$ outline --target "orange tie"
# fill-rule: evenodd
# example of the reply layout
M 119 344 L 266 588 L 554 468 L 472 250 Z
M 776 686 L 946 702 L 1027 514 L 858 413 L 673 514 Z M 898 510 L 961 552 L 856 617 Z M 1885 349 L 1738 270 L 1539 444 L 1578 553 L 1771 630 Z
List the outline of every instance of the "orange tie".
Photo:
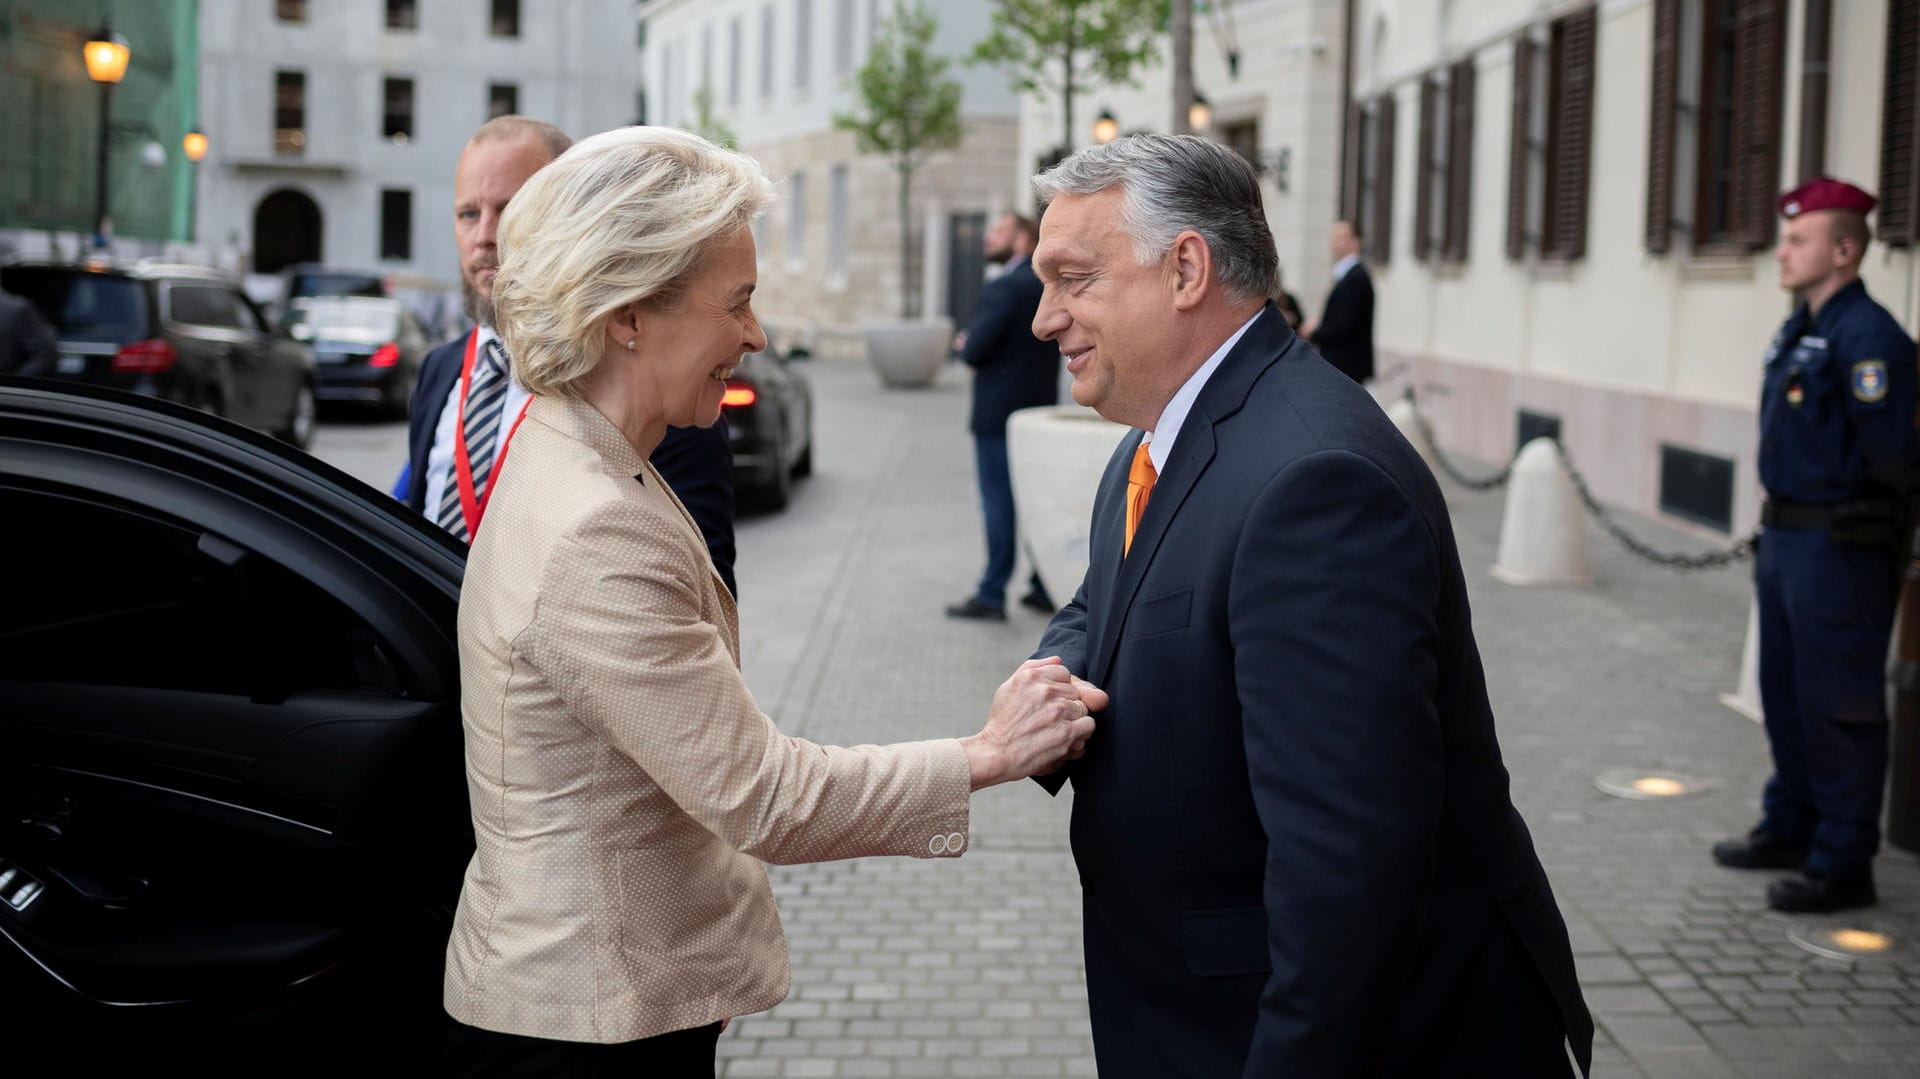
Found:
M 1130 470 L 1126 495 L 1126 507 L 1127 513 L 1124 540 L 1123 555 L 1130 552 L 1131 544 L 1150 497 L 1158 475 L 1151 460 L 1148 443 L 1143 442 L 1137 447 Z

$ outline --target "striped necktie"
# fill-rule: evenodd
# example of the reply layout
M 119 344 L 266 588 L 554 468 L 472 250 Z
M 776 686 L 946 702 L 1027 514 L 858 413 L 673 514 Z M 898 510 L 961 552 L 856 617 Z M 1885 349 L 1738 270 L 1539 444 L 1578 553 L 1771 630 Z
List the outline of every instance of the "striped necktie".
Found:
M 495 462 L 504 409 L 504 399 L 509 385 L 510 361 L 498 339 L 492 337 L 483 347 L 481 360 L 474 370 L 463 408 L 463 436 L 472 470 L 473 490 L 475 499 L 484 498 Z M 457 463 L 450 469 L 437 516 L 438 523 L 463 541 L 472 541 L 462 505 Z

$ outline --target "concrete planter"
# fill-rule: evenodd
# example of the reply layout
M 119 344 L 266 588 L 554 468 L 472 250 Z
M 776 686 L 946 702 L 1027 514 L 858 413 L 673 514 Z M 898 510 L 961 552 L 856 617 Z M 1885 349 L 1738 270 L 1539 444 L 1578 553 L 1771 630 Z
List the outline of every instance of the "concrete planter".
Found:
M 925 387 L 934 381 L 948 356 L 953 333 L 950 319 L 941 318 L 899 322 L 870 323 L 864 327 L 868 358 L 884 386 L 896 388 Z
M 1047 590 L 1056 602 L 1064 605 L 1083 582 L 1089 563 L 1089 529 L 1096 488 L 1105 466 L 1128 429 L 1078 405 L 1024 409 L 1011 414 L 1008 426 L 1009 463 L 1021 541 Z

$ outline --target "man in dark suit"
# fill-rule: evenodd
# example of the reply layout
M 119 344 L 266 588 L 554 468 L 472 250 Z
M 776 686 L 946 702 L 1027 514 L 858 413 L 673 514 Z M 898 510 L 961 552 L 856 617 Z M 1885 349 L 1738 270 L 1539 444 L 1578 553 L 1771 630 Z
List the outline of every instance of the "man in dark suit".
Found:
M 466 311 L 475 329 L 428 352 L 409 407 L 409 458 L 398 497 L 469 543 L 484 511 L 487 480 L 510 448 L 514 426 L 530 395 L 512 379 L 504 345 L 494 330 L 491 285 L 498 262 L 496 227 L 508 201 L 534 172 L 566 150 L 572 140 L 553 125 L 521 116 L 502 116 L 482 125 L 464 149 L 455 174 L 455 231 Z M 724 418 L 709 428 L 671 428 L 651 459 L 701 529 L 717 572 L 735 595 L 732 460 Z
M 0 372 L 24 375 L 52 376 L 58 361 L 58 346 L 55 332 L 41 314 L 28 300 L 0 289 Z
M 1357 228 L 1351 221 L 1335 221 L 1330 233 L 1330 250 L 1336 260 L 1333 269 L 1334 283 L 1326 299 L 1322 317 L 1305 328 L 1305 336 L 1328 362 L 1357 382 L 1363 383 L 1373 377 L 1375 367 L 1373 333 L 1375 298 L 1370 276 L 1360 257 L 1361 239 Z
M 963 359 L 974 371 L 970 428 L 975 440 L 977 473 L 987 541 L 987 564 L 972 596 L 945 609 L 950 618 L 1004 621 L 1005 590 L 1014 568 L 1017 542 L 1014 502 L 1009 469 L 1006 431 L 1009 414 L 1018 409 L 1057 403 L 1059 359 L 1057 348 L 1034 337 L 1031 326 L 1042 290 L 1029 261 L 1037 235 L 1035 223 L 1024 217 L 1006 212 L 985 235 L 987 261 L 1005 263 L 1005 270 L 986 285 L 976 312 L 955 341 Z M 1055 606 L 1036 573 L 1021 604 L 1051 614 Z
M 1033 263 L 1046 291 L 1033 327 L 1065 355 L 1076 401 L 1136 430 L 1121 441 L 1096 492 L 1086 581 L 1047 629 L 1039 648 L 1111 695 L 1083 757 L 1042 782 L 1075 785 L 1071 840 L 1083 886 L 1084 938 L 1094 1040 L 1101 1077 L 1570 1076 L 1589 1067 L 1592 1025 L 1577 984 L 1567 933 L 1523 822 L 1511 803 L 1445 503 L 1427 468 L 1362 389 L 1316 358 L 1269 303 L 1277 259 L 1252 168 L 1231 150 L 1203 138 L 1145 134 L 1082 150 L 1034 181 L 1048 208 Z

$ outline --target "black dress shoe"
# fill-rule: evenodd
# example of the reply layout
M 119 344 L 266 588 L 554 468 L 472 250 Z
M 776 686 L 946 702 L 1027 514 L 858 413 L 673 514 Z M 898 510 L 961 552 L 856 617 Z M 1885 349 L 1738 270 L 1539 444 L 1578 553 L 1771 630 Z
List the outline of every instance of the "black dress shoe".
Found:
M 1826 913 L 1874 905 L 1878 900 L 1871 876 L 1842 880 L 1810 874 L 1804 877 L 1781 879 L 1770 885 L 1767 892 L 1767 903 L 1772 909 L 1793 913 Z
M 1807 848 L 1768 834 L 1756 832 L 1742 838 L 1724 840 L 1715 844 L 1711 854 L 1718 864 L 1733 868 L 1756 869 L 1799 869 L 1803 867 L 1807 854 Z
M 1057 609 L 1050 598 L 1038 592 L 1029 592 L 1019 600 L 1021 606 L 1045 614 L 1052 615 Z
M 1005 621 L 1006 615 L 1003 608 L 980 603 L 976 598 L 970 598 L 961 603 L 948 606 L 945 610 L 946 615 L 951 618 L 968 620 Z

